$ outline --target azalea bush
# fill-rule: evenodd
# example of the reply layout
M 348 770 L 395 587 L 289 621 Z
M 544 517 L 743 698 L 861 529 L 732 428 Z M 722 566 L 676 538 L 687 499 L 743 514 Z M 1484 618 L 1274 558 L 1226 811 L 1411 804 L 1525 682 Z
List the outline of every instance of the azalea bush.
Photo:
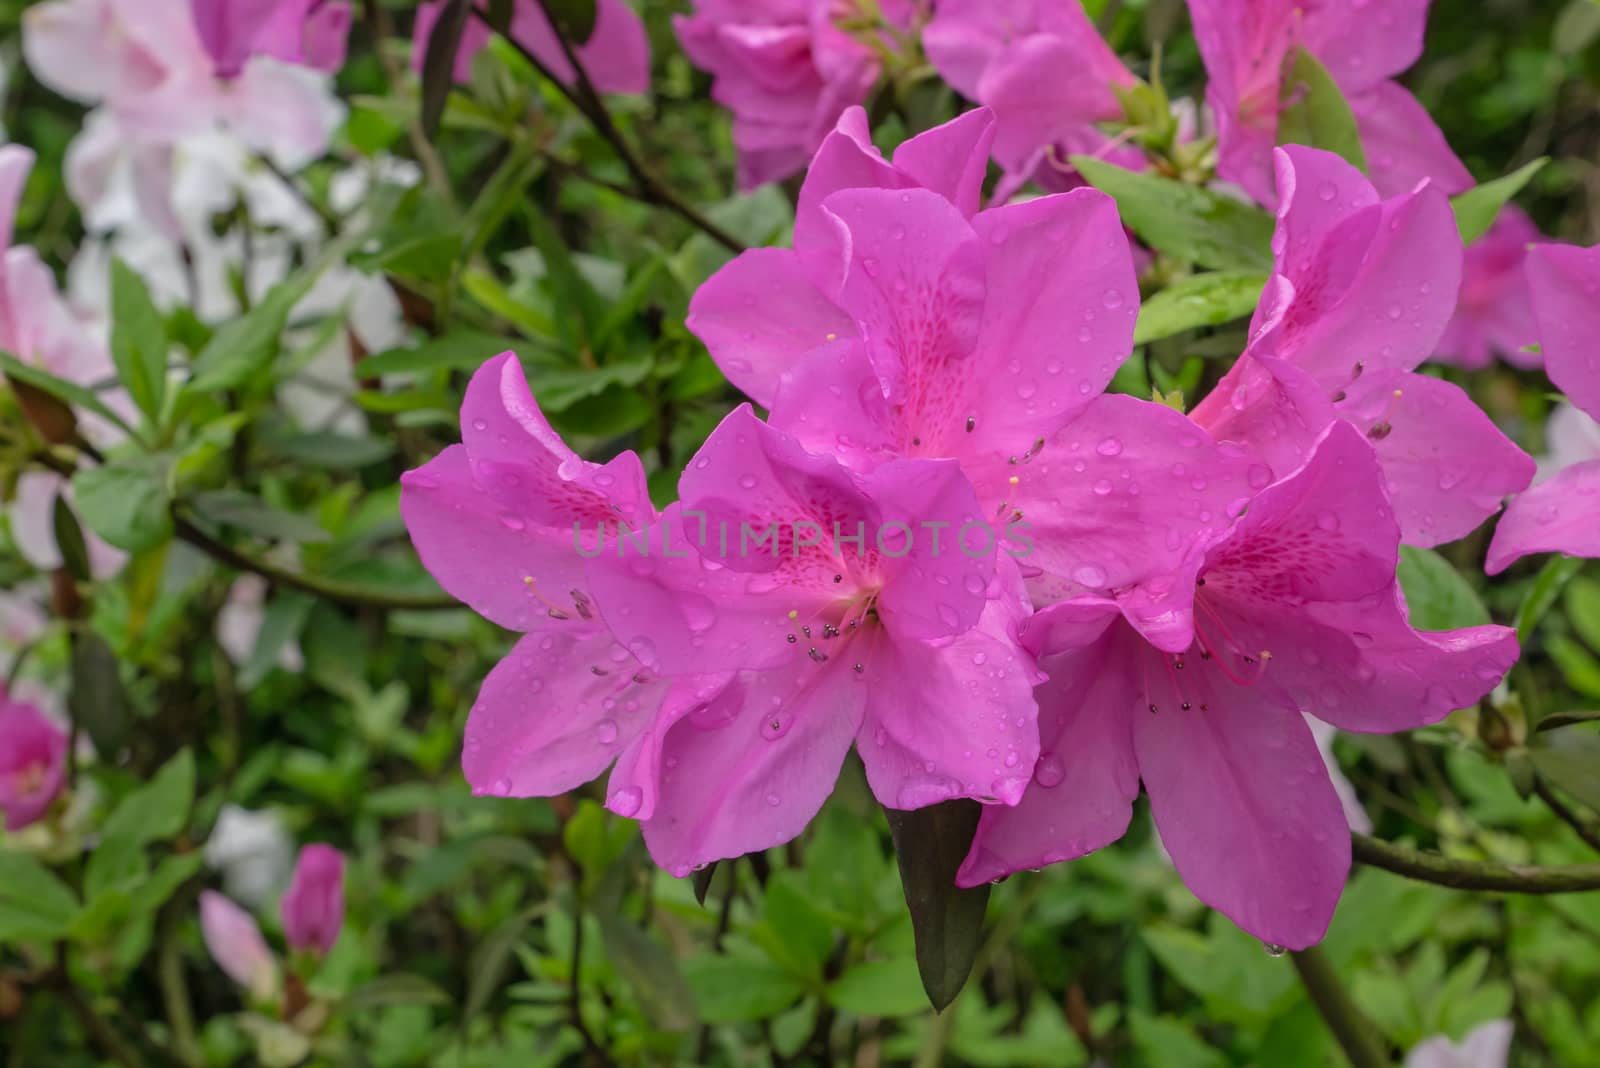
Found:
M 0 1060 L 13 1066 L 832 1065 L 1581 1067 L 1600 1064 L 1600 550 L 1600 4 L 1400 0 L 2 0 L 0 236 Z

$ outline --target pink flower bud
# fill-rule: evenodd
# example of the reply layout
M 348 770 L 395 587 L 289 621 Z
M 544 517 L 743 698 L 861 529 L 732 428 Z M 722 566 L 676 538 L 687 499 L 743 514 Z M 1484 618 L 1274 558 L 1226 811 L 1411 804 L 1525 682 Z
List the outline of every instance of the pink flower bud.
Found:
M 344 857 L 339 851 L 325 844 L 313 844 L 305 847 L 300 853 L 290 885 L 281 902 L 283 924 L 289 944 L 296 949 L 312 949 L 325 954 L 332 948 L 342 926 L 344 915 L 343 881 Z
M 0 687 L 0 805 L 7 831 L 16 831 L 37 821 L 48 809 L 63 787 L 66 773 L 67 734 L 31 704 L 10 701 Z
M 269 997 L 277 985 L 277 964 L 254 919 L 226 896 L 213 891 L 204 891 L 199 898 L 202 933 L 208 950 L 220 968 L 234 981 L 247 989 L 257 998 Z

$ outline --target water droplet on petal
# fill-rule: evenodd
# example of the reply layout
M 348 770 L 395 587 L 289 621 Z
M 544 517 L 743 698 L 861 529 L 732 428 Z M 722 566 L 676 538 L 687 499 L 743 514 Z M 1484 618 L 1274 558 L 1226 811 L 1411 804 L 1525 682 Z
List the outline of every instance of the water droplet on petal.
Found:
M 1041 756 L 1035 767 L 1034 780 L 1042 787 L 1048 789 L 1058 786 L 1065 779 L 1065 768 L 1060 758 L 1051 752 Z
M 610 810 L 623 817 L 628 818 L 633 816 L 639 811 L 642 804 L 643 796 L 642 791 L 636 787 L 628 787 L 619 790 L 612 794 L 607 806 Z

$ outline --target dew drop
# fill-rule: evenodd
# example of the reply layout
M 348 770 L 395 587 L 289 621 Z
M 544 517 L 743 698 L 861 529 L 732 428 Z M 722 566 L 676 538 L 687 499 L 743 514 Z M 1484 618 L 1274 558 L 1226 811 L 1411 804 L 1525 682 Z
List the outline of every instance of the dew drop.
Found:
M 640 809 L 643 798 L 642 791 L 636 787 L 628 787 L 619 790 L 612 794 L 607 806 L 610 810 L 623 817 L 628 818 L 634 816 Z

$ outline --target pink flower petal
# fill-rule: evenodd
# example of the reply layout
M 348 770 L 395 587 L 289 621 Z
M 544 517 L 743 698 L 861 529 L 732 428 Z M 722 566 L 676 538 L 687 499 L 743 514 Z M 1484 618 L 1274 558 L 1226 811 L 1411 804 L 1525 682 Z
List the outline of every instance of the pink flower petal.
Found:
M 1491 575 L 1498 574 L 1521 557 L 1536 553 L 1560 552 L 1576 556 L 1600 558 L 1600 461 L 1593 461 L 1568 468 L 1520 495 L 1508 506 L 1498 525 L 1487 555 L 1486 570 Z
M 1258 691 L 1233 686 L 1215 667 L 1200 661 L 1186 670 L 1182 695 L 1192 707 L 1184 712 L 1175 700 L 1160 701 L 1161 712 L 1133 717 L 1134 749 L 1162 841 L 1184 881 L 1195 895 L 1262 941 L 1299 950 L 1320 941 L 1338 903 L 1350 866 L 1350 839 L 1342 807 L 1306 722 L 1296 713 L 1277 707 Z
M 868 690 L 866 713 L 856 745 L 875 796 L 884 806 L 914 810 L 956 797 L 995 799 L 1010 806 L 1020 799 L 1040 750 L 1033 686 L 1044 679 L 1016 641 L 1014 632 L 1027 610 L 1017 593 L 987 602 L 981 624 L 946 643 L 908 641 L 895 634 L 879 639 L 870 656 L 862 658 Z
M 854 337 L 856 328 L 849 318 L 807 281 L 796 253 L 782 248 L 749 249 L 722 268 L 695 292 L 686 324 L 704 343 L 729 380 L 758 403 L 771 407 L 780 376 L 796 366 L 807 353 L 837 338 Z
M 1569 246 L 1548 245 L 1528 251 L 1527 271 L 1545 366 L 1550 377 L 1575 405 L 1600 419 L 1600 353 L 1595 342 L 1600 333 L 1600 247 L 1586 249 Z
M 1372 437 L 1402 530 L 1402 540 L 1411 545 L 1431 546 L 1462 538 L 1499 510 L 1506 496 L 1526 488 L 1537 470 L 1533 459 L 1516 446 L 1472 399 L 1454 384 L 1420 374 L 1397 372 L 1365 374 L 1346 390 L 1346 399 L 1334 406 L 1339 415 Z
M 1126 832 L 1139 791 L 1139 773 L 1133 750 L 1132 720 L 1142 709 L 1142 697 L 1134 686 L 1133 647 L 1140 640 L 1115 621 L 1115 607 L 1100 607 L 1102 626 L 1109 621 L 1113 629 L 1083 648 L 1048 657 L 1040 663 L 1050 680 L 1038 688 L 1040 755 L 1033 768 L 1031 784 L 1017 806 L 986 806 L 970 851 L 957 876 L 958 885 L 974 886 L 1012 873 L 1076 858 L 1116 841 Z
M 650 724 L 670 683 L 651 676 L 603 627 L 574 620 L 544 625 L 523 636 L 487 676 L 467 722 L 462 764 L 465 776 L 476 792 L 500 797 L 546 797 L 561 794 L 598 777 Z
M 305 846 L 300 852 L 289 887 L 281 901 L 280 906 L 286 939 L 292 948 L 313 950 L 322 954 L 330 952 L 343 926 L 345 909 L 343 887 L 345 859 L 341 852 L 329 845 L 317 843 Z
M 1385 80 L 1366 92 L 1351 97 L 1350 104 L 1354 112 L 1374 185 L 1384 196 L 1396 196 L 1413 190 L 1421 180 L 1428 179 L 1449 195 L 1464 192 L 1475 184 L 1470 173 L 1452 150 L 1434 120 L 1409 91 L 1395 82 Z
M 859 725 L 868 688 L 861 678 L 848 670 L 820 671 L 803 659 L 788 669 L 743 676 L 738 684 L 743 700 L 719 700 L 708 709 L 709 720 L 689 715 L 676 722 L 662 743 L 660 790 L 652 816 L 643 823 L 644 838 L 657 864 L 680 877 L 705 864 L 789 842 L 803 830 L 829 795 Z M 784 707 L 781 733 L 771 730 L 773 701 Z M 612 808 L 617 808 L 617 789 L 613 787 Z

